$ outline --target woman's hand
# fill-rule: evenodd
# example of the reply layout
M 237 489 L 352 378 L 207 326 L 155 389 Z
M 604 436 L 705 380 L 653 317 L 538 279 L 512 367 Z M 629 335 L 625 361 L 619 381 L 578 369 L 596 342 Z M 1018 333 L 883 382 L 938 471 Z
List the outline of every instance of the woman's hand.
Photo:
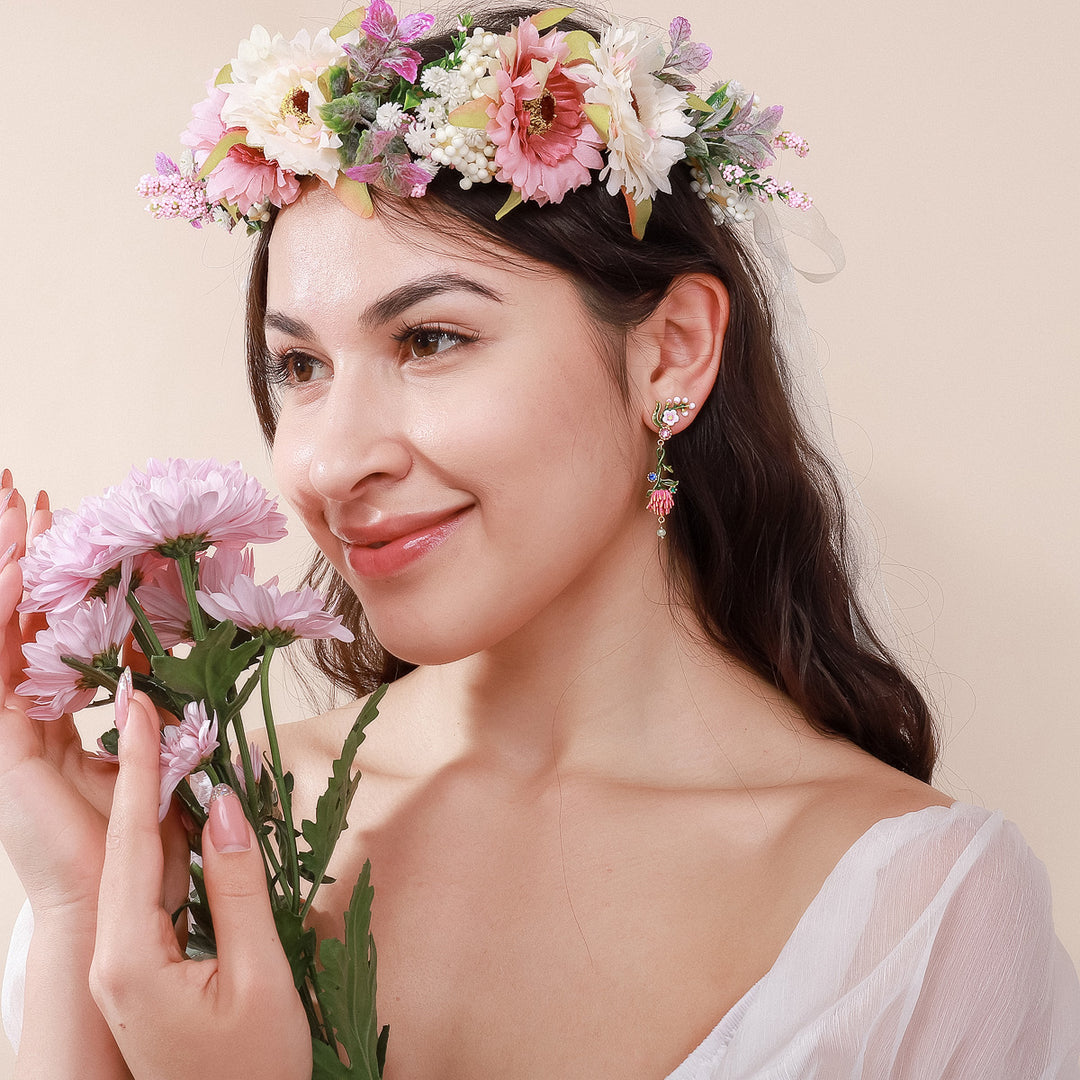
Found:
M 14 692 L 24 677 L 23 646 L 45 625 L 44 615 L 20 616 L 16 609 L 24 591 L 18 560 L 25 552 L 27 541 L 47 528 L 52 520 L 44 492 L 40 495 L 27 525 L 26 506 L 5 471 L 0 499 L 7 502 L 0 516 L 0 700 L 0 838 L 25 889 L 38 922 L 58 912 L 95 914 L 104 845 L 105 828 L 116 766 L 85 753 L 71 716 L 42 723 L 26 715 L 31 703 Z
M 98 912 L 97 941 L 91 972 L 92 991 L 136 1080 L 207 1080 L 213 1078 L 258 1077 L 262 1080 L 309 1080 L 312 1068 L 310 1034 L 305 1014 L 275 928 L 261 855 L 238 798 L 226 789 L 216 789 L 202 843 L 205 880 L 216 932 L 218 958 L 199 961 L 187 960 L 178 945 L 169 913 L 160 902 L 165 861 L 157 819 L 159 783 L 159 738 L 156 718 L 148 698 L 135 693 L 125 718 L 118 713 L 120 769 L 109 822 Z

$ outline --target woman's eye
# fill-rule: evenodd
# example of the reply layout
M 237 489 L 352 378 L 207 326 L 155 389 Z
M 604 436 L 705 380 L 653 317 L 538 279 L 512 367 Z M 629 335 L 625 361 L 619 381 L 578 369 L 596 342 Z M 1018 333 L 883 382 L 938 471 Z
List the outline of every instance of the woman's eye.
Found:
M 436 327 L 423 327 L 410 330 L 403 334 L 400 339 L 411 356 L 417 358 L 425 358 L 434 356 L 458 344 L 465 339 L 461 334 Z
M 280 356 L 270 357 L 271 377 L 274 382 L 289 385 L 303 384 L 322 377 L 322 362 L 302 352 L 292 351 Z

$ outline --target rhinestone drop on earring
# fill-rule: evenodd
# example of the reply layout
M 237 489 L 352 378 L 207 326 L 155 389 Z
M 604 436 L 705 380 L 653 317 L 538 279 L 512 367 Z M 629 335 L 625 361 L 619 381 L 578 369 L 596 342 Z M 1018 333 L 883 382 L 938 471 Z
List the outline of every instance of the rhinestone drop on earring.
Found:
M 657 460 L 655 471 L 649 473 L 647 479 L 651 486 L 646 509 L 657 515 L 658 528 L 657 535 L 661 540 L 666 536 L 665 523 L 667 515 L 671 512 L 679 481 L 673 478 L 673 470 L 665 461 L 666 444 L 672 436 L 674 426 L 696 408 L 696 404 L 683 396 L 656 403 L 653 415 L 653 423 L 658 427 Z

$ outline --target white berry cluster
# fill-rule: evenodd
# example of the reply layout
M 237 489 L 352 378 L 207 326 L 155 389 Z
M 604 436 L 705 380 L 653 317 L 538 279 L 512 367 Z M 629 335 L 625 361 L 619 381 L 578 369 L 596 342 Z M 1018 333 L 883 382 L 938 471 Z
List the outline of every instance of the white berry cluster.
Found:
M 405 141 L 413 153 L 441 167 L 454 167 L 461 175 L 460 186 L 466 190 L 476 183 L 489 183 L 494 177 L 496 148 L 483 129 L 457 127 L 446 119 L 450 112 L 459 105 L 486 96 L 479 86 L 480 80 L 490 77 L 501 65 L 497 36 L 476 27 L 472 32 L 460 54 L 460 63 L 455 69 L 429 68 L 421 76 L 421 86 L 433 96 L 425 99 L 417 109 L 417 119 L 405 136 Z
M 751 221 L 755 216 L 751 201 L 736 189 L 721 182 L 713 182 L 719 178 L 712 178 L 699 166 L 695 165 L 692 170 L 691 190 L 707 201 L 713 218 L 717 224 L 722 224 L 726 221 L 743 222 Z

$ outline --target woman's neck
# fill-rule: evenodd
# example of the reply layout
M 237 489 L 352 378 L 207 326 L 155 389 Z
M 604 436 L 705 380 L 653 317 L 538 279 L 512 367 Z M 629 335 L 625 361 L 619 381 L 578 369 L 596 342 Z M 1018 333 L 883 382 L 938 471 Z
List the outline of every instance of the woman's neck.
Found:
M 761 753 L 760 742 L 777 723 L 791 727 L 792 708 L 783 696 L 702 639 L 691 614 L 671 604 L 663 573 L 654 559 L 614 582 L 606 574 L 567 593 L 521 630 L 491 649 L 446 665 L 420 669 L 408 678 L 432 721 L 451 719 L 446 752 L 524 779 L 573 772 L 638 783 L 686 783 L 699 773 L 715 783 L 721 767 L 739 784 L 740 769 Z M 748 712 L 761 715 L 765 721 L 747 726 Z

